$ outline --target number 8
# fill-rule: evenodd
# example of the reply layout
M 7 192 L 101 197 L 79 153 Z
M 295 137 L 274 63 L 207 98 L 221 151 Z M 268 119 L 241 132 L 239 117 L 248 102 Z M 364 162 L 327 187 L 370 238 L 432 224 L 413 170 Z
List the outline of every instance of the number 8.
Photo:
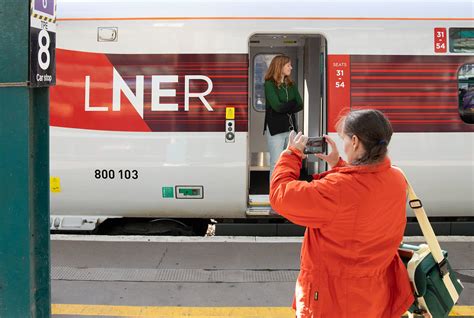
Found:
M 41 69 L 45 70 L 49 68 L 50 62 L 50 54 L 49 50 L 50 42 L 50 38 L 48 33 L 46 30 L 42 29 L 39 33 L 38 38 L 39 49 L 38 56 L 38 62 Z M 43 38 L 46 38 L 46 43 L 44 46 L 43 43 Z M 43 59 L 43 54 L 46 55 L 46 59 L 44 62 Z

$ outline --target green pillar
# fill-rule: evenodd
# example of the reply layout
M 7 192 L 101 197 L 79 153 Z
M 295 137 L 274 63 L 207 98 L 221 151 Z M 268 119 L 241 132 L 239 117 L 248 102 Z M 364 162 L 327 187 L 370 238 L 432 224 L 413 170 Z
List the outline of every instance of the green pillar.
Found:
M 0 179 L 0 317 L 16 318 L 35 317 L 49 317 L 51 312 L 50 299 L 50 254 L 49 231 L 49 87 L 34 88 L 28 87 L 29 73 L 29 36 L 30 2 L 25 0 L 0 0 Z

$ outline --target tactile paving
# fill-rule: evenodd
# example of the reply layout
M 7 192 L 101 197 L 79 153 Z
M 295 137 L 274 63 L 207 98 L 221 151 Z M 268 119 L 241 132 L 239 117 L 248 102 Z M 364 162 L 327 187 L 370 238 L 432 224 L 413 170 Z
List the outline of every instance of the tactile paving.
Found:
M 58 266 L 53 266 L 51 276 L 53 280 L 101 281 L 122 281 L 145 282 L 204 282 L 243 283 L 270 282 L 294 282 L 298 274 L 298 270 L 223 270 L 191 269 L 139 269 L 117 268 L 81 268 Z

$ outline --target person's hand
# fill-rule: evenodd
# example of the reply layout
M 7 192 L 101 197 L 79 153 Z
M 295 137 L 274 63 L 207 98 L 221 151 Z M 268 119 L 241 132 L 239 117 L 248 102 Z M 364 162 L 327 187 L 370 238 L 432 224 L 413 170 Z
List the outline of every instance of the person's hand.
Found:
M 309 137 L 304 136 L 301 132 L 297 133 L 297 135 L 295 131 L 291 131 L 288 140 L 288 145 L 287 150 L 291 146 L 292 146 L 301 151 L 301 154 L 303 154 L 303 158 L 305 157 L 304 152 L 308 138 Z
M 327 155 L 323 154 L 324 153 L 316 154 L 314 155 L 317 157 L 325 161 L 329 164 L 330 168 L 334 167 L 338 162 L 339 160 L 339 153 L 336 144 L 332 138 L 331 138 L 327 135 L 323 135 L 323 136 L 331 148 L 331 152 Z

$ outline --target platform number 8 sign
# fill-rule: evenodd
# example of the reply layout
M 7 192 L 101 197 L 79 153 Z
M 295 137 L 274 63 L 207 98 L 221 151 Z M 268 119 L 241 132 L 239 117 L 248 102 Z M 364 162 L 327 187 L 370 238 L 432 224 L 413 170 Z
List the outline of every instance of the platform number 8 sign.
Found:
M 38 38 L 38 44 L 39 48 L 38 53 L 38 63 L 39 65 L 42 70 L 46 70 L 49 68 L 50 64 L 50 54 L 49 50 L 50 44 L 50 38 L 49 34 L 46 30 L 42 29 L 39 33 Z M 44 4 L 46 0 L 43 0 L 43 4 Z M 43 39 L 45 39 L 45 43 L 43 43 Z
M 30 61 L 30 76 L 29 85 L 33 87 L 40 87 L 55 85 L 55 58 L 56 36 L 56 14 L 55 9 L 56 7 L 55 0 L 31 0 L 30 29 L 30 46 L 31 50 Z

